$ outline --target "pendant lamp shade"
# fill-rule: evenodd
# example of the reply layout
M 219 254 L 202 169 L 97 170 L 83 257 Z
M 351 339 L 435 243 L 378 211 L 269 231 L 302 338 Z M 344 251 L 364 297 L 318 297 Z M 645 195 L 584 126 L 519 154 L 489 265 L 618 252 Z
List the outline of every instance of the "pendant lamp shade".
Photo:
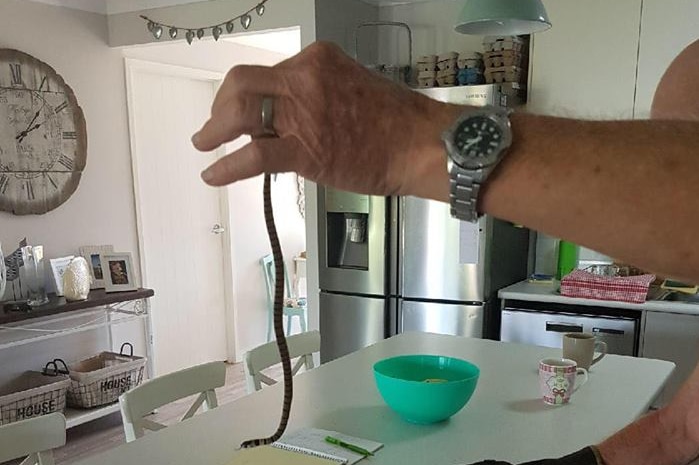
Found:
M 456 32 L 473 35 L 518 35 L 529 34 L 546 30 L 551 27 L 547 14 L 541 0 L 467 0 L 455 27 Z

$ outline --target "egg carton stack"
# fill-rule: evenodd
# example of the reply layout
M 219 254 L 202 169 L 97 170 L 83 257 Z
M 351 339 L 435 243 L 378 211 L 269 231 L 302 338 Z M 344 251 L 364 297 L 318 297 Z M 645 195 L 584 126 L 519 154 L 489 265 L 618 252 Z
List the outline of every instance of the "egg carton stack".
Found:
M 484 82 L 483 68 L 484 70 L 483 54 L 476 52 L 470 53 L 461 53 L 457 61 L 458 70 L 457 79 L 459 85 L 476 85 L 485 83 Z
M 420 57 L 417 62 L 418 74 L 418 83 L 419 87 L 427 88 L 436 86 L 443 87 L 455 86 L 457 84 L 458 62 L 459 53 L 455 52 L 449 52 L 441 55 L 428 55 Z
M 484 53 L 483 58 L 485 66 L 485 80 L 487 84 L 496 83 L 520 83 L 524 77 L 523 66 L 525 59 L 523 47 L 524 43 L 522 38 L 515 36 L 489 36 L 484 39 Z
M 435 87 L 437 82 L 436 80 L 437 76 L 437 55 L 427 55 L 419 57 L 416 66 L 418 86 L 422 88 L 428 88 Z
M 470 53 L 460 54 L 456 52 L 450 52 L 439 55 L 428 55 L 420 57 L 417 63 L 418 77 L 418 83 L 419 87 L 427 88 L 436 86 L 441 87 L 449 87 L 458 85 L 479 84 L 483 83 L 483 65 L 482 54 L 478 53 Z

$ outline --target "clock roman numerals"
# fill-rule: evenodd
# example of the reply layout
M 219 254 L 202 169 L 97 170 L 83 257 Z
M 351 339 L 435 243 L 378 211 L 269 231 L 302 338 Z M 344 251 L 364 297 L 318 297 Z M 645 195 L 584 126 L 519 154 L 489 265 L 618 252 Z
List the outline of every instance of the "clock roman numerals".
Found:
M 4 174 L 0 176 L 0 194 L 4 195 L 6 193 L 9 183 L 9 177 Z
M 20 63 L 8 63 L 11 71 L 11 82 L 12 86 L 23 86 L 22 77 L 22 69 Z
M 53 179 L 49 173 L 45 173 L 45 175 L 48 180 L 55 189 L 58 189 L 58 185 L 56 181 Z
M 27 180 L 25 184 L 25 188 L 28 201 L 29 200 L 35 200 L 34 188 L 31 180 Z
M 50 65 L 21 51 L 0 47 L 0 217 L 4 211 L 14 215 L 43 214 L 56 208 L 72 196 L 78 187 L 87 158 L 85 121 L 83 113 L 72 89 Z M 0 218 L 0 232 L 4 223 Z
M 62 156 L 58 159 L 58 163 L 59 163 L 69 170 L 73 170 L 74 168 L 74 164 L 73 160 L 64 155 L 60 155 Z

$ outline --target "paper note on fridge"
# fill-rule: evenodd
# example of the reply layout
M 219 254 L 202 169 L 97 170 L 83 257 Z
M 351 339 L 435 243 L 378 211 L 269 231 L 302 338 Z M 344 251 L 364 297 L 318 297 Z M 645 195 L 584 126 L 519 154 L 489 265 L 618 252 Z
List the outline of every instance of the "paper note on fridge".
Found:
M 460 221 L 459 238 L 459 264 L 479 264 L 479 238 L 480 232 L 479 227 L 479 223 L 473 223 L 465 221 Z

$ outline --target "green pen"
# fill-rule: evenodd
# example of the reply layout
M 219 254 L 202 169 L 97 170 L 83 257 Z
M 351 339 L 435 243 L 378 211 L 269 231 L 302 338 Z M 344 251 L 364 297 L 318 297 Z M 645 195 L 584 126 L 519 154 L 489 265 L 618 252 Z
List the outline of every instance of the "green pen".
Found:
M 375 456 L 372 452 L 355 445 L 347 443 L 341 440 L 331 436 L 326 436 L 325 439 L 326 442 L 336 445 L 354 452 L 366 456 Z

